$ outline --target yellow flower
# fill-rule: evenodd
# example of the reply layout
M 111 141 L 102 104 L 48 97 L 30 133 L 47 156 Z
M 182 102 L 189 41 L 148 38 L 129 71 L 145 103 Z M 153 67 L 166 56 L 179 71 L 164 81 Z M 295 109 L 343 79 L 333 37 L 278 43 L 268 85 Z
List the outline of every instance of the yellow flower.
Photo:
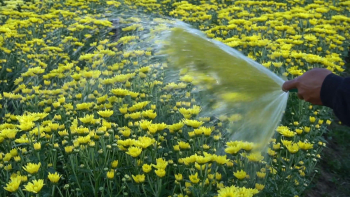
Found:
M 16 192 L 18 189 L 21 182 L 21 177 L 17 177 L 15 178 L 11 178 L 11 181 L 5 185 L 7 186 L 5 187 L 4 188 L 4 189 L 10 192 Z
M 112 160 L 111 167 L 113 168 L 117 168 L 118 164 L 118 160 L 114 160 L 113 162 Z
M 311 117 L 310 115 L 309 119 L 311 123 L 313 123 L 317 120 L 316 119 L 315 117 Z
M 281 141 L 284 146 L 291 145 L 292 143 L 292 141 L 286 140 L 281 140 Z
M 189 143 L 184 142 L 180 141 L 179 143 L 178 141 L 178 144 L 181 150 L 182 149 L 190 149 L 191 147 Z
M 241 146 L 230 146 L 229 148 L 228 146 L 225 150 L 226 153 L 232 154 L 236 154 L 241 150 Z
M 222 176 L 220 173 L 216 172 L 215 176 L 216 180 L 221 180 Z
M 157 124 L 152 124 L 148 126 L 148 130 L 151 134 L 155 134 L 158 130 L 158 128 Z
M 148 128 L 152 123 L 152 121 L 143 120 L 139 122 L 140 127 L 144 130 L 148 129 Z
M 98 114 L 104 118 L 107 118 L 113 115 L 113 111 L 111 110 L 107 110 L 103 111 L 99 111 Z
M 49 178 L 50 182 L 55 183 L 57 183 L 60 179 L 62 176 L 63 175 L 60 175 L 56 172 L 53 174 L 49 172 L 48 176 L 48 180 Z
M 164 177 L 166 175 L 166 171 L 163 169 L 159 169 L 155 170 L 155 172 L 158 177 Z
M 139 144 L 136 146 L 138 146 L 145 149 L 146 148 L 150 146 L 156 142 L 156 140 L 152 138 L 144 136 L 140 137 L 138 139 Z
M 273 144 L 273 149 L 276 150 L 280 149 L 280 143 L 276 143 L 278 144 Z
M 127 107 L 121 107 L 123 108 L 119 108 L 120 113 L 125 114 L 127 113 L 128 109 Z
M 141 175 L 135 175 L 137 176 L 132 175 L 133 179 L 136 183 L 141 183 L 145 181 L 145 175 L 143 174 Z
M 257 176 L 260 178 L 265 178 L 266 174 L 267 173 L 261 172 L 256 172 Z
M 194 128 L 197 128 L 201 126 L 204 122 L 195 120 L 189 120 L 187 119 L 183 121 L 185 124 Z
M 18 155 L 18 150 L 14 148 L 15 149 L 11 149 L 10 153 L 11 157 L 12 155 L 13 157 Z
M 299 141 L 298 144 L 299 148 L 304 150 L 308 150 L 313 148 L 313 144 Z
M 298 144 L 293 143 L 291 144 L 286 146 L 286 147 L 290 153 L 294 154 L 294 153 L 298 152 L 299 148 Z
M 326 120 L 326 124 L 329 125 L 332 123 L 330 120 Z
M 189 178 L 191 182 L 196 184 L 197 183 L 201 180 L 198 178 L 198 173 L 197 173 L 193 175 L 188 176 L 190 177 Z
M 286 137 L 291 137 L 295 136 L 295 133 L 289 130 L 289 128 L 285 126 L 281 126 L 277 127 L 276 131 L 280 133 L 282 135 Z
M 262 161 L 264 158 L 261 154 L 260 152 L 254 152 L 256 153 L 252 153 L 246 156 L 246 159 L 247 157 L 249 161 L 258 162 Z
M 67 146 L 64 148 L 66 153 L 71 153 L 72 152 L 74 147 L 72 146 Z
M 175 178 L 177 181 L 181 181 L 183 178 L 182 174 L 178 173 L 180 174 L 175 174 Z
M 222 165 L 227 163 L 228 162 L 230 161 L 227 159 L 227 155 L 221 156 L 216 156 L 215 154 L 214 158 L 216 162 L 217 163 Z
M 52 103 L 52 104 L 54 108 L 58 108 L 60 106 L 60 102 L 56 102 Z
M 245 171 L 241 170 L 239 171 L 234 172 L 234 176 L 239 179 L 241 180 L 242 179 L 246 178 L 247 175 Z
M 145 164 L 143 164 L 142 168 L 143 172 L 147 173 L 151 171 L 152 169 L 151 165 Z
M 276 154 L 277 153 L 270 148 L 268 148 L 268 154 L 271 156 L 275 156 Z
M 307 133 L 309 133 L 311 129 L 310 127 L 304 127 L 304 131 Z
M 125 137 L 129 137 L 131 133 L 131 128 L 130 130 L 127 126 L 127 128 L 120 130 L 119 133 L 120 133 Z
M 168 162 L 163 159 L 163 158 L 159 158 L 156 160 L 157 164 L 158 165 L 151 165 L 154 167 L 158 169 L 165 169 L 167 167 L 168 163 Z
M 263 190 L 265 186 L 261 184 L 256 183 L 255 186 L 255 188 L 259 190 L 259 191 Z
M 128 150 L 128 152 L 126 152 L 127 154 L 135 158 L 136 157 L 137 157 L 141 154 L 142 150 L 142 148 L 131 146 L 133 147 L 129 147 Z
M 259 192 L 257 189 L 253 189 L 242 187 L 242 188 L 234 186 L 227 187 L 221 186 L 220 185 L 220 190 L 218 192 L 218 197 L 229 197 L 244 196 L 251 197 Z
M 302 135 L 303 130 L 301 129 L 296 129 L 295 132 L 300 135 L 301 133 Z
M 15 158 L 14 156 L 14 159 L 16 162 L 21 161 L 21 157 L 20 156 L 16 156 Z
M 38 179 L 40 180 L 33 180 L 33 181 L 28 183 L 28 184 L 24 186 L 26 188 L 23 190 L 28 191 L 33 193 L 37 193 L 40 192 L 40 191 L 44 185 L 44 180 L 42 179 Z
M 111 170 L 107 172 L 107 178 L 109 179 L 113 179 L 114 177 L 114 170 L 111 169 Z
M 29 163 L 24 167 L 23 168 L 24 170 L 31 174 L 33 174 L 37 173 L 41 165 L 40 161 L 38 164 L 30 163 Z
M 41 148 L 41 143 L 39 141 L 38 143 L 34 143 L 34 149 L 36 150 L 40 150 Z

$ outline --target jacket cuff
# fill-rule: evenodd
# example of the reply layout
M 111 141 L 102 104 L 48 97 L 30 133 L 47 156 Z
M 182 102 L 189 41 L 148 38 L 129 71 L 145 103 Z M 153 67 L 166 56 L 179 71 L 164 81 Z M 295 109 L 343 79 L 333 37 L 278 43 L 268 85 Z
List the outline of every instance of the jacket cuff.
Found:
M 332 73 L 332 74 L 327 75 L 327 76 L 323 82 L 322 85 L 320 95 L 321 100 L 323 104 L 323 105 L 328 107 L 333 108 L 333 99 L 336 94 L 336 90 L 337 91 L 339 86 L 342 84 L 343 80 L 343 78 Z

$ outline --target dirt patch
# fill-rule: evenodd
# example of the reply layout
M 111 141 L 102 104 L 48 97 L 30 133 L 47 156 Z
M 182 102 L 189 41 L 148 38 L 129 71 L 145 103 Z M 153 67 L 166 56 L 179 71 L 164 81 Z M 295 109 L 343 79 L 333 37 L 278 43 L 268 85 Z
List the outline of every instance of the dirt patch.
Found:
M 304 194 L 305 197 L 350 197 L 350 155 L 349 151 L 350 145 L 350 128 L 344 128 L 344 129 L 338 130 L 333 131 L 326 136 L 324 136 L 328 138 L 327 148 L 324 149 L 322 153 L 322 160 L 317 166 L 318 173 L 315 177 L 310 187 Z

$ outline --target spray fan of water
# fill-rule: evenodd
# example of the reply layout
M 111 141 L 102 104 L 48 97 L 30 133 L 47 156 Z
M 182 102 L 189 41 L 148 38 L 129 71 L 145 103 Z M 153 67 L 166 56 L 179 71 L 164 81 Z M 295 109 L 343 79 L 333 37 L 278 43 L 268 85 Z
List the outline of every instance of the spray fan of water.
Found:
M 203 92 L 200 99 L 208 101 L 203 106 L 203 116 L 208 115 L 228 119 L 229 124 L 225 132 L 226 136 L 230 140 L 247 141 L 256 143 L 256 148 L 264 148 L 271 138 L 283 115 L 289 94 L 280 90 L 284 80 L 258 63 L 246 57 L 238 51 L 218 41 L 209 39 L 201 32 L 179 21 L 170 31 L 164 33 L 165 44 L 161 48 L 161 52 L 166 56 L 171 68 L 180 69 L 181 73 L 193 80 L 198 87 L 198 91 Z

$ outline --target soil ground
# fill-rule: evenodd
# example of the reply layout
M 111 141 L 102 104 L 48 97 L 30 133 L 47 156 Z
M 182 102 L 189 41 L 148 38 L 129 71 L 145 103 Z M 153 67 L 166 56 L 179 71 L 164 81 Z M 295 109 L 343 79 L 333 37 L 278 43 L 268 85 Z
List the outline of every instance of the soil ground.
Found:
M 350 131 L 350 127 L 338 126 L 334 126 L 331 130 L 323 136 L 328 140 L 327 146 L 322 153 L 322 160 L 317 166 L 318 173 L 315 177 L 312 183 L 309 188 L 305 193 L 305 197 L 350 197 Z

